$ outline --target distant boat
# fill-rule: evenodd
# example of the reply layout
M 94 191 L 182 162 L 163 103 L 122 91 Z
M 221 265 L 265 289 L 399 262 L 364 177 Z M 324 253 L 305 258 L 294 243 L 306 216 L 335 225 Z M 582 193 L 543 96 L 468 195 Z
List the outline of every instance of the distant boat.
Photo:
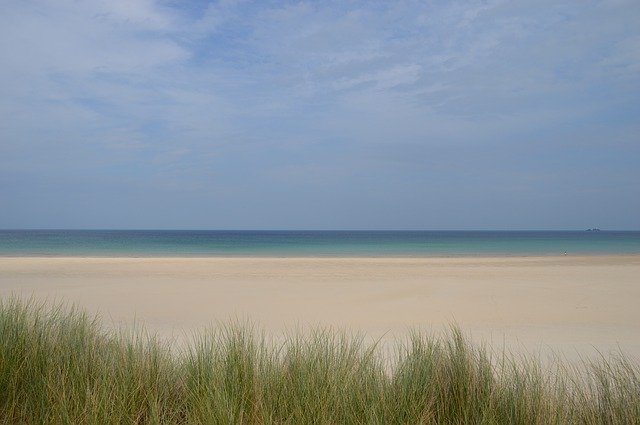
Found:
M 589 228 L 591 229 L 587 229 L 586 231 L 591 232 L 599 232 L 602 230 L 598 228 Z

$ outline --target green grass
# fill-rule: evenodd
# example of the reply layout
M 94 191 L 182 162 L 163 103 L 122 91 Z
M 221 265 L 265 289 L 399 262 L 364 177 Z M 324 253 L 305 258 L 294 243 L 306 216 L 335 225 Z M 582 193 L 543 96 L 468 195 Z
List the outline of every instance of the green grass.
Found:
M 327 329 L 293 336 L 280 345 L 271 342 L 247 324 L 224 326 L 201 334 L 180 352 L 141 332 L 127 334 L 103 331 L 96 319 L 76 309 L 11 298 L 0 303 L 0 423 L 87 424 L 119 423 L 126 424 L 185 423 L 202 424 L 361 424 L 640 424 L 640 373 L 638 365 L 621 356 L 602 359 L 598 362 L 543 369 L 535 360 L 507 355 L 491 356 L 486 348 L 474 346 L 455 328 L 441 338 L 417 333 L 397 343 L 394 357 L 386 360 L 375 346 L 368 346 L 363 339 Z

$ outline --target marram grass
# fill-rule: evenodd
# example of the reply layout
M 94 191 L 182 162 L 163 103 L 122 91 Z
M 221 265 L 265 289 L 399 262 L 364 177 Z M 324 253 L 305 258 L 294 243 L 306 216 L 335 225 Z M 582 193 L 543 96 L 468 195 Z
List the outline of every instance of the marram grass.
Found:
M 569 367 L 560 363 L 551 370 L 530 359 L 503 354 L 490 356 L 488 349 L 471 345 L 457 328 L 441 338 L 416 333 L 396 345 L 395 358 L 384 358 L 375 346 L 367 346 L 361 338 L 325 329 L 292 336 L 283 344 L 275 344 L 246 324 L 222 326 L 195 337 L 188 347 L 178 352 L 142 332 L 128 334 L 102 331 L 96 319 L 76 309 L 11 298 L 0 303 L 0 423 L 13 424 L 281 424 L 640 424 L 640 373 L 638 365 L 621 356 Z

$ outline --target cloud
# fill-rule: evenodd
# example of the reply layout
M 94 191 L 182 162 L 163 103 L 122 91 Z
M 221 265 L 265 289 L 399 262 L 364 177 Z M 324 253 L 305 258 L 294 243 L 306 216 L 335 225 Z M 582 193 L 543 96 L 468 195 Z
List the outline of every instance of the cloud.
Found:
M 638 192 L 640 154 L 635 138 L 640 95 L 639 3 L 632 1 L 584 2 L 528 2 L 484 1 L 450 2 L 276 2 L 222 1 L 187 3 L 150 0 L 86 1 L 5 1 L 0 21 L 0 186 L 9 198 L 19 192 L 62 189 L 83 194 L 85 182 L 92 182 L 113 195 L 120 188 L 137 188 L 151 198 L 161 199 L 182 186 L 201 198 L 202 206 L 220 211 L 207 226 L 232 222 L 240 204 L 234 192 L 265 201 L 269 193 L 282 202 L 281 214 L 296 210 L 288 199 L 270 192 L 269 184 L 314 203 L 331 203 L 332 193 L 363 214 L 371 214 L 371 199 L 393 194 L 398 203 L 423 196 L 422 189 L 445 196 L 429 182 L 437 180 L 453 194 L 486 189 L 481 180 L 506 185 L 495 205 L 510 205 L 513 194 L 506 181 L 521 181 L 521 203 L 548 190 L 533 182 L 540 172 L 569 177 L 582 174 L 583 166 L 600 168 L 598 187 L 609 188 L 621 210 L 639 212 L 621 183 Z M 14 215 L 0 214 L 0 227 L 19 223 L 19 204 Z M 224 194 L 228 207 L 216 209 L 215 194 Z M 303 182 L 320 191 L 315 198 L 301 189 Z M 640 225 L 631 215 L 620 213 L 626 226 Z M 345 195 L 361 191 L 372 195 L 370 200 Z M 433 216 L 428 219 L 447 227 L 446 216 Z M 581 193 L 579 179 L 570 178 L 575 193 Z M 383 223 L 383 215 L 366 219 L 368 223 Z M 540 151 L 558 159 L 550 162 L 541 158 Z M 587 159 L 605 155 L 607 164 Z M 418 213 L 426 205 L 409 202 Z M 103 224 L 108 227 L 108 208 L 104 209 Z M 456 173 L 459 166 L 473 173 Z

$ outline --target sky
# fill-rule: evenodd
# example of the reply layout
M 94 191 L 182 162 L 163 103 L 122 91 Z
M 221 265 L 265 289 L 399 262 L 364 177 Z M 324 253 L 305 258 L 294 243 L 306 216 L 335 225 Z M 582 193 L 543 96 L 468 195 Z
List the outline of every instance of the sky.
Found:
M 640 2 L 636 0 L 587 1 L 313 1 L 0 0 L 0 228 L 243 229 L 575 229 L 640 229 Z

